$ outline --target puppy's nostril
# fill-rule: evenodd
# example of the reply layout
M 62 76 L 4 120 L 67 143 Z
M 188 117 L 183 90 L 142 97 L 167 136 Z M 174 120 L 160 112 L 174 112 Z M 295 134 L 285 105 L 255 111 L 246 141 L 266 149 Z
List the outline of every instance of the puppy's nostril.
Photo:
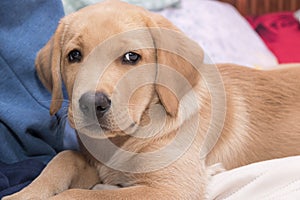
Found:
M 99 106 L 95 108 L 98 110 L 96 111 L 102 112 L 106 110 L 108 108 L 106 107 Z
M 104 93 L 100 92 L 95 94 L 95 103 L 96 113 L 97 117 L 102 117 L 109 109 L 111 105 L 111 101 Z

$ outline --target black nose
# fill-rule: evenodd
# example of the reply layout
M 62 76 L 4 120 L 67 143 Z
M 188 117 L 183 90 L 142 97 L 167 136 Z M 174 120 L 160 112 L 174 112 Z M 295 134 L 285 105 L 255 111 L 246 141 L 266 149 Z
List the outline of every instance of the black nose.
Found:
M 95 115 L 99 118 L 103 117 L 103 116 L 109 109 L 111 105 L 111 101 L 107 96 L 107 95 L 102 92 L 86 92 L 80 97 L 79 101 L 79 105 L 81 110 L 85 115 L 89 117 L 93 117 Z

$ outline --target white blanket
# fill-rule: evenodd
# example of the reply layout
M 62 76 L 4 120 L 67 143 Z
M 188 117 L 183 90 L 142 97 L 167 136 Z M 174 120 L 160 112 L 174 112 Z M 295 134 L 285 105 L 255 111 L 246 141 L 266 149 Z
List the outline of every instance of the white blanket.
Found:
M 212 200 L 246 200 L 250 199 L 257 200 L 300 200 L 300 156 L 295 156 L 256 163 L 221 173 L 214 176 L 210 183 L 208 188 L 209 192 L 209 199 Z

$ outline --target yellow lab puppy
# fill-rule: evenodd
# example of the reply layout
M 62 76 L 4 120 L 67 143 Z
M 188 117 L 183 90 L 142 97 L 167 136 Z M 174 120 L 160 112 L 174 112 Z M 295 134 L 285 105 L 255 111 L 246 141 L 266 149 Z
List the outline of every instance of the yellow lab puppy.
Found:
M 38 178 L 22 191 L 4 198 L 5 200 L 20 199 L 83 199 L 204 199 L 206 195 L 206 185 L 215 169 L 205 167 L 221 162 L 226 170 L 259 161 L 300 154 L 300 67 L 285 68 L 268 71 L 260 71 L 230 64 L 212 65 L 203 63 L 203 51 L 197 44 L 187 38 L 167 20 L 160 16 L 146 11 L 141 8 L 117 1 L 109 1 L 87 7 L 62 19 L 53 37 L 39 53 L 36 60 L 36 67 L 41 81 L 52 93 L 51 114 L 55 114 L 61 106 L 62 92 L 62 82 L 66 86 L 70 102 L 69 111 L 69 121 L 78 132 L 82 145 L 82 152 L 66 151 L 58 154 L 48 165 Z M 102 190 L 88 190 L 94 187 Z

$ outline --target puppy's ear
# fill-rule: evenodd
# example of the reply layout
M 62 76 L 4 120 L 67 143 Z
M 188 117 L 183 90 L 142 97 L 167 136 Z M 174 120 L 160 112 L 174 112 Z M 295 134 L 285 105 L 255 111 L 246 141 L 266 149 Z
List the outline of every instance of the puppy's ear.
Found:
M 204 62 L 203 61 L 204 53 L 198 44 L 190 39 L 169 21 L 160 15 L 156 14 L 150 14 L 150 19 L 148 23 L 148 26 L 152 36 L 156 50 L 157 74 L 155 87 L 158 96 L 167 113 L 174 117 L 177 115 L 180 101 L 184 95 L 190 91 L 198 82 L 200 77 L 197 67 Z
M 63 99 L 62 86 L 62 80 L 60 71 L 61 65 L 61 43 L 63 35 L 64 29 L 64 24 L 60 23 L 55 33 L 49 41 L 39 52 L 35 61 L 36 70 L 39 78 L 43 84 L 52 94 L 52 98 L 50 108 L 50 114 L 53 115 L 59 110 L 62 104 Z

